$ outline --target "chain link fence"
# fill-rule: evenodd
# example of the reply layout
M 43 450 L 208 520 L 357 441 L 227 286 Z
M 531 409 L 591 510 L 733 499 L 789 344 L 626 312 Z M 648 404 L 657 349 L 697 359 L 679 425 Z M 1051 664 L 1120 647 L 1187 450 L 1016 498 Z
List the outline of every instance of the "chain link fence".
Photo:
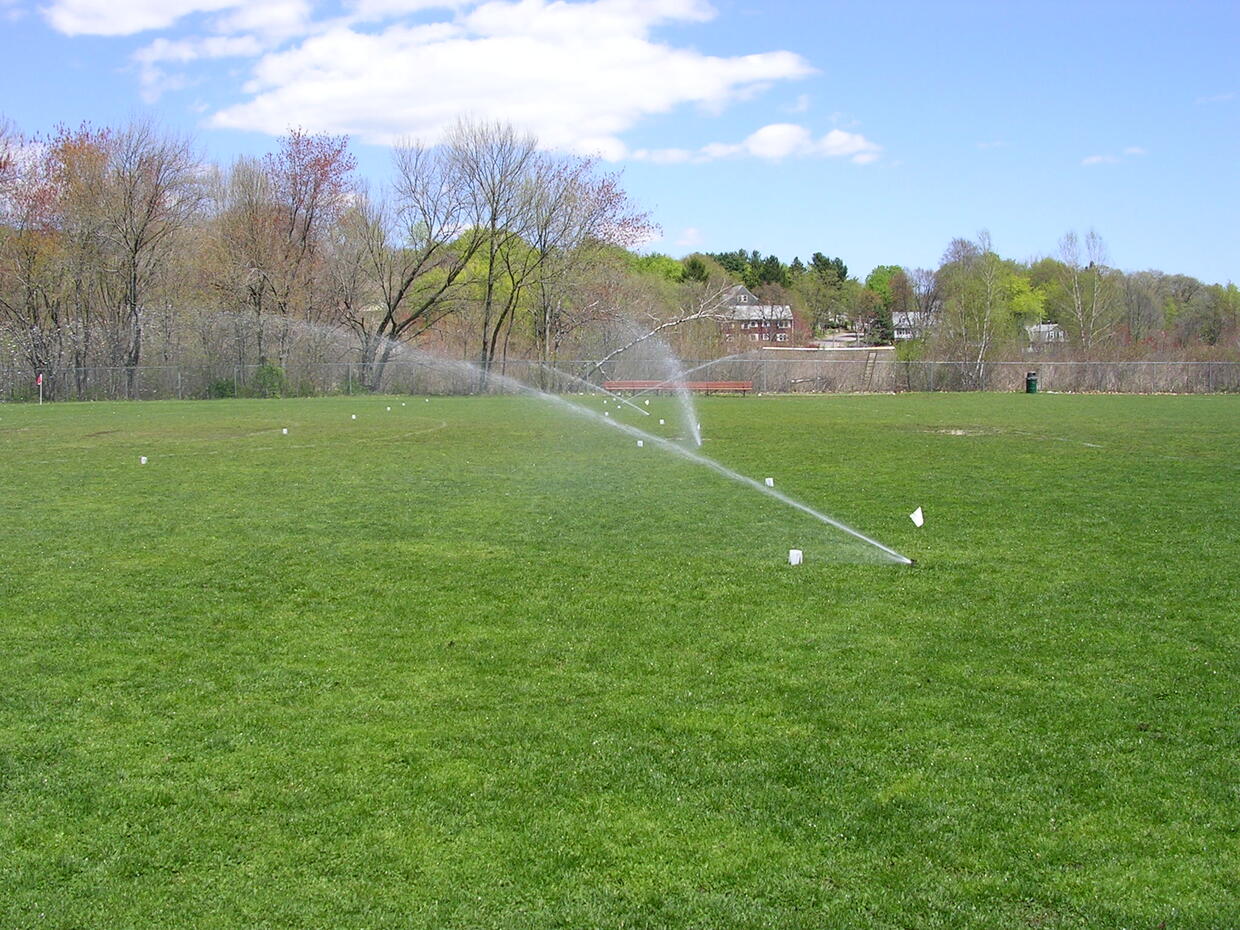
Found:
M 522 359 L 496 363 L 492 370 L 496 377 L 486 379 L 467 361 L 392 360 L 379 372 L 355 362 L 293 362 L 282 368 L 266 365 L 197 364 L 45 369 L 41 394 L 45 400 L 187 399 L 354 394 L 371 392 L 446 395 L 516 392 L 524 385 L 555 393 L 582 392 L 607 380 L 668 380 L 667 363 L 619 358 L 602 366 L 591 360 L 560 360 L 550 367 Z M 1040 391 L 1071 393 L 1240 393 L 1240 362 L 1082 361 L 975 362 L 905 361 L 861 353 L 847 357 L 729 358 L 707 361 L 681 361 L 680 367 L 688 381 L 750 381 L 756 393 L 872 393 L 958 391 L 1024 391 L 1027 373 L 1036 373 Z M 40 388 L 31 370 L 0 368 L 0 402 L 30 402 L 39 400 Z

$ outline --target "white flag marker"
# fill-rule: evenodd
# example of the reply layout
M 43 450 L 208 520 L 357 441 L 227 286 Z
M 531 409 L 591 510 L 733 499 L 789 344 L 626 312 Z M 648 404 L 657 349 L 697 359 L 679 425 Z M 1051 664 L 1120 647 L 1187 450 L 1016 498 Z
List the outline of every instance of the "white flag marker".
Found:
M 644 403 L 645 403 L 645 406 L 649 406 L 650 404 L 650 402 L 648 398 Z
M 771 477 L 765 477 L 765 486 L 770 488 L 774 488 L 774 479 Z
M 392 408 L 389 406 L 387 406 L 386 409 L 387 412 L 391 412 Z
M 351 417 L 352 420 L 356 420 L 357 418 L 356 414 L 352 414 Z
M 147 464 L 148 460 L 146 456 L 140 456 L 139 463 L 140 461 L 140 465 L 144 465 Z
M 789 564 L 794 566 L 802 564 L 803 558 L 803 551 L 799 549 L 789 549 Z
M 637 440 L 637 446 L 640 448 L 644 447 L 644 441 L 642 440 Z
M 288 435 L 288 428 L 282 428 L 282 434 L 284 435 Z
M 661 418 L 659 421 L 659 425 L 665 425 L 665 419 Z
M 916 510 L 909 515 L 915 526 L 920 527 L 924 524 L 924 515 L 921 507 L 919 506 Z

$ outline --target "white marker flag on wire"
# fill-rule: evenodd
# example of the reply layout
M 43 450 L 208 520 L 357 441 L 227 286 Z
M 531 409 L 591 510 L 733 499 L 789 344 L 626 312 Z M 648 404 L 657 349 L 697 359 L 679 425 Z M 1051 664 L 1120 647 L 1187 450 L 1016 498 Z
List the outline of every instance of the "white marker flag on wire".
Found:
M 915 526 L 920 527 L 924 524 L 924 515 L 921 507 L 919 506 L 916 510 L 909 515 Z

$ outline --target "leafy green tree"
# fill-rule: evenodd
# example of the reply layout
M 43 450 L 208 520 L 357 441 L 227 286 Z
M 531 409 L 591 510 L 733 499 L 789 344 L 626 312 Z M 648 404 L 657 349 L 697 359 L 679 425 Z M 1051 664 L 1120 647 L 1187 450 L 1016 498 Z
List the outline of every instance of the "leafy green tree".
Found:
M 838 284 L 848 279 L 848 267 L 839 257 L 829 258 L 820 252 L 815 252 L 812 256 L 810 262 L 810 270 L 821 278 L 827 284 Z
M 692 281 L 703 283 L 709 279 L 710 273 L 706 264 L 701 256 L 692 255 L 684 259 L 682 279 L 685 281 Z
M 848 286 L 847 267 L 841 259 L 829 259 L 820 252 L 815 252 L 808 265 L 802 264 L 798 258 L 788 268 L 790 289 L 795 298 L 794 305 L 799 306 L 816 331 L 820 331 L 847 324 L 856 306 L 857 292 Z
M 682 262 L 667 255 L 659 253 L 652 253 L 636 257 L 633 262 L 634 270 L 642 274 L 653 275 L 674 283 L 679 283 L 685 279 L 685 267 Z
M 890 309 L 892 296 L 891 291 L 891 280 L 894 275 L 903 271 L 899 265 L 880 265 L 873 269 L 864 282 L 865 287 L 877 293 L 886 307 Z
M 899 278 L 904 291 L 909 291 L 907 279 L 901 267 L 896 265 L 879 265 L 866 278 L 865 288 L 876 295 L 875 318 L 867 333 L 868 340 L 873 344 L 888 344 L 894 340 L 893 310 L 894 300 L 893 281 Z M 909 302 L 912 293 L 906 295 L 905 304 Z
M 855 332 L 864 334 L 865 342 L 870 345 L 886 344 L 889 340 L 891 325 L 889 313 L 884 321 L 883 301 L 881 294 L 867 287 L 860 289 L 854 304 L 853 327 Z
M 756 281 L 752 280 L 749 256 L 744 250 L 738 250 L 734 252 L 716 253 L 707 253 L 709 258 L 713 259 L 730 275 L 735 279 L 749 286 L 756 286 Z
M 973 362 L 972 376 L 977 384 L 984 384 L 986 364 L 1005 348 L 1023 340 L 1021 327 L 1028 321 L 1041 318 L 1044 294 L 1033 287 L 1028 276 L 1014 263 L 1003 259 L 993 250 L 989 234 L 983 230 L 975 243 L 957 239 L 950 245 L 939 272 L 944 301 L 943 320 L 937 336 L 947 353 Z
M 756 271 L 759 285 L 773 284 L 785 287 L 791 284 L 787 268 L 776 255 L 769 255 L 762 259 L 758 265 Z

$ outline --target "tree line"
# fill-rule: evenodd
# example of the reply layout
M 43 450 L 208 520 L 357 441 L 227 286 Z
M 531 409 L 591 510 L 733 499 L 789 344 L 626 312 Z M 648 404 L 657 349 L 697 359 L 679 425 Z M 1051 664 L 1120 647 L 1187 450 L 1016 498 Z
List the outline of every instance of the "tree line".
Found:
M 952 241 L 936 270 L 880 265 L 861 280 L 840 259 L 817 251 L 805 262 L 744 250 L 674 258 L 634 252 L 653 234 L 650 220 L 596 160 L 550 153 L 508 124 L 461 121 L 433 148 L 410 142 L 394 147 L 389 176 L 373 188 L 359 177 L 347 137 L 291 131 L 267 154 L 220 166 L 205 161 L 192 139 L 141 120 L 119 127 L 66 127 L 33 139 L 0 120 L 0 365 L 45 376 L 54 395 L 87 396 L 95 368 L 122 371 L 129 387 L 143 365 L 256 364 L 280 373 L 293 357 L 329 361 L 348 351 L 367 386 L 377 387 L 398 345 L 413 343 L 474 364 L 481 383 L 513 357 L 551 365 L 563 357 L 608 359 L 652 339 L 666 340 L 679 354 L 706 358 L 730 348 L 720 327 L 726 288 L 742 282 L 767 303 L 790 304 L 810 332 L 850 329 L 872 342 L 890 341 L 897 324 L 913 333 L 904 352 L 981 362 L 1018 350 L 1026 326 L 1045 321 L 1061 326 L 1067 349 L 1088 355 L 1206 349 L 1235 352 L 1240 334 L 1240 296 L 1236 288 L 1158 272 L 1123 273 L 1109 265 L 1100 236 L 1066 234 L 1054 256 L 1023 263 L 998 256 L 987 235 Z
M 684 312 L 700 289 L 641 274 L 631 249 L 650 236 L 651 223 L 595 160 L 542 152 L 533 138 L 503 124 L 460 121 L 442 144 L 428 148 L 413 142 L 394 147 L 389 181 L 373 189 L 360 179 L 346 137 L 292 131 L 267 155 L 217 167 L 202 159 L 190 139 L 141 121 L 117 128 L 61 128 L 46 138 L 27 139 L 6 125 L 0 140 L 0 365 L 43 375 L 65 396 L 85 396 L 93 368 L 122 369 L 131 387 L 140 366 L 225 361 L 282 369 L 294 353 L 328 359 L 345 350 L 358 359 L 365 382 L 377 386 L 396 346 L 423 343 L 476 365 L 482 381 L 510 355 L 553 361 L 567 344 L 597 351 L 611 329 L 640 328 Z
M 1240 349 L 1240 291 L 1234 283 L 1207 284 L 1191 276 L 1154 271 L 1124 272 L 1110 265 L 1103 237 L 1091 230 L 1084 237 L 1070 231 L 1059 240 L 1054 254 L 1023 262 L 999 256 L 987 232 L 950 242 L 935 270 L 880 264 L 864 278 L 850 277 L 844 261 L 816 252 L 806 264 L 798 257 L 785 264 L 777 256 L 742 250 L 691 257 L 682 263 L 685 276 L 703 273 L 707 263 L 715 263 L 768 302 L 789 304 L 810 319 L 817 332 L 845 329 L 864 334 L 872 344 L 890 343 L 896 319 L 913 331 L 910 350 L 962 361 L 978 353 L 1008 352 L 1027 343 L 1026 327 L 1040 323 L 1055 324 L 1063 333 L 1063 349 L 1085 356 L 1116 355 L 1135 358 L 1169 351 L 1216 347 L 1222 351 Z

